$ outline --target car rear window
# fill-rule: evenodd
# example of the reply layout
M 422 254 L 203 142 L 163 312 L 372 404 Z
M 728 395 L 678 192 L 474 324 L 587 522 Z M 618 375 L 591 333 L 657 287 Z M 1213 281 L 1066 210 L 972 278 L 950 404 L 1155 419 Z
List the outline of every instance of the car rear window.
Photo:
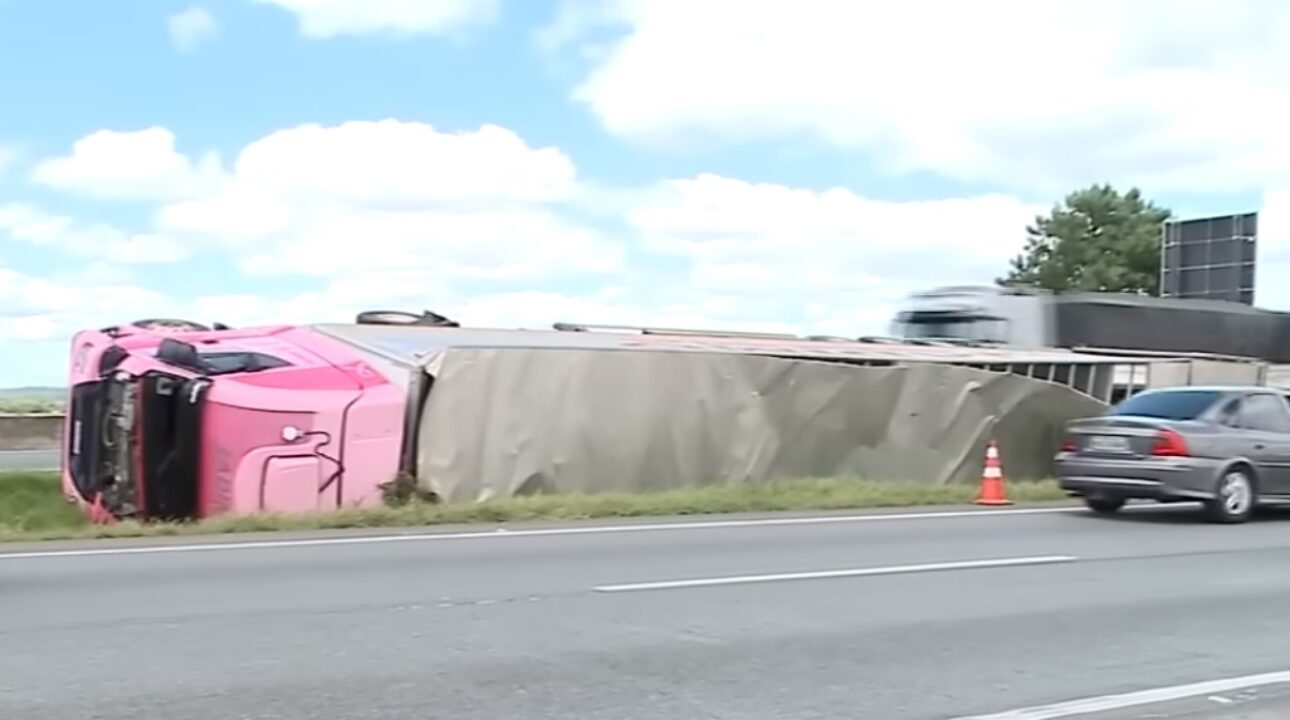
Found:
M 1110 415 L 1150 417 L 1173 420 L 1191 420 L 1199 416 L 1216 403 L 1221 397 L 1220 393 L 1212 391 L 1190 390 L 1144 393 L 1129 398 L 1112 408 Z

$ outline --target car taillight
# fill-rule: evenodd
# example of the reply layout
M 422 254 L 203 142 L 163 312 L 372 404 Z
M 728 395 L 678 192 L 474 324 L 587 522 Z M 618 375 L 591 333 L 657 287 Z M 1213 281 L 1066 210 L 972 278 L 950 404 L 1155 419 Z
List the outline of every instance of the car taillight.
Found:
M 1064 452 L 1068 453 L 1073 452 L 1077 452 L 1078 446 L 1073 437 L 1067 436 L 1063 441 L 1060 447 L 1060 452 Z
M 1182 435 L 1172 430 L 1165 429 L 1157 432 L 1154 443 L 1149 454 L 1153 456 L 1165 456 L 1176 457 L 1189 455 L 1189 449 L 1185 440 Z

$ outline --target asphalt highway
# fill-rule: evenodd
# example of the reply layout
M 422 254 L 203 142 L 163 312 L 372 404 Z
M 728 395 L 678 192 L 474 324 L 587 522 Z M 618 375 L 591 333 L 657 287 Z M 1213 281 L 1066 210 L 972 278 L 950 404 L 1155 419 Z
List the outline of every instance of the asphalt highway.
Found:
M 1243 526 L 1204 525 L 1187 509 L 1144 509 L 1111 519 L 1049 511 L 987 514 L 911 512 L 874 518 L 832 515 L 819 519 L 645 522 L 632 525 L 512 526 L 506 531 L 446 529 L 432 536 L 260 538 L 241 548 L 209 547 L 211 541 L 0 547 L 0 718 L 130 720 L 157 716 L 171 720 L 500 719 L 943 720 L 976 716 L 1009 720 L 1046 720 L 1073 715 L 1020 714 L 1022 709 L 1290 669 L 1290 513 L 1276 512 Z M 1113 700 L 1090 704 L 1089 720 L 1159 719 L 1232 720 L 1290 717 L 1284 682 L 1264 688 L 1229 688 L 1120 709 Z
M 59 454 L 57 450 L 32 450 L 28 451 L 0 451 L 0 471 L 15 470 L 57 470 L 59 466 Z

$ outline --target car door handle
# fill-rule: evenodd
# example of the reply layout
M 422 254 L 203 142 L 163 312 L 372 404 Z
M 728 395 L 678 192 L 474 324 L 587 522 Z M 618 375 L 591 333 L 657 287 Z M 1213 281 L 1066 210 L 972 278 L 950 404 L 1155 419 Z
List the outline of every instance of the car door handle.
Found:
M 1254 447 L 1255 450 L 1261 450 L 1265 449 L 1265 445 L 1261 443 L 1255 443 L 1253 447 Z

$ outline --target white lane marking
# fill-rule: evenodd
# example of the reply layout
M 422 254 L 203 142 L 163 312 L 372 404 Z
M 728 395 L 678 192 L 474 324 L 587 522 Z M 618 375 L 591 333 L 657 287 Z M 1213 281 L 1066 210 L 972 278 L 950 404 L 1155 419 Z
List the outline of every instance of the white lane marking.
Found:
M 1009 516 L 1082 512 L 1082 508 L 1072 507 L 975 510 L 859 515 L 818 516 L 592 526 L 511 530 L 501 527 L 485 531 L 396 534 L 350 537 L 269 540 L 240 542 L 233 540 L 222 542 L 15 552 L 0 551 L 0 561 L 6 560 L 125 555 L 310 547 L 435 541 L 533 537 L 661 531 L 705 530 L 772 526 L 782 526 Z
M 1263 674 L 1229 678 L 1146 690 L 1121 694 L 1087 698 L 1048 705 L 1013 710 L 999 713 L 961 717 L 953 720 L 1054 720 L 1165 702 L 1194 697 L 1276 684 L 1290 683 L 1290 670 Z
M 612 593 L 734 585 L 785 581 L 859 577 L 973 569 L 979 569 L 1074 562 L 1078 559 L 1073 556 L 1034 556 L 1011 558 L 978 560 L 835 570 L 705 578 L 606 585 L 594 587 L 597 592 Z

